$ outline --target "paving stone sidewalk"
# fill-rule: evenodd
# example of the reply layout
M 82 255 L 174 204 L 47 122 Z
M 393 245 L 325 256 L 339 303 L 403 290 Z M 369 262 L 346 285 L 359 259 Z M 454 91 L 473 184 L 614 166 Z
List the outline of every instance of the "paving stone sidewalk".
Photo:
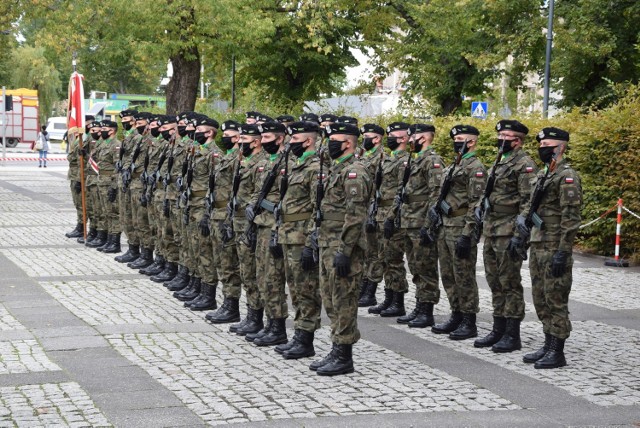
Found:
M 0 174 L 0 427 L 71 426 L 162 427 L 226 425 L 264 427 L 379 426 L 640 426 L 640 268 L 616 269 L 603 266 L 603 259 L 577 255 L 570 309 L 574 330 L 566 346 L 568 366 L 557 370 L 541 371 L 521 362 L 522 355 L 540 346 L 543 335 L 531 303 L 529 274 L 525 263 L 523 274 L 527 307 L 522 329 L 523 351 L 496 355 L 489 350 L 473 348 L 472 341 L 455 342 L 424 329 L 411 329 L 361 309 L 359 318 L 362 340 L 354 346 L 355 374 L 333 378 L 320 377 L 306 368 L 311 360 L 285 361 L 270 348 L 259 348 L 226 331 L 228 326 L 207 324 L 202 314 L 186 310 L 166 289 L 113 260 L 113 256 L 87 249 L 63 237 L 76 223 L 64 165 L 51 165 L 46 171 L 25 165 L 3 165 Z M 480 294 L 479 335 L 491 329 L 491 298 L 480 257 L 477 267 Z M 316 353 L 322 357 L 330 348 L 326 318 L 316 337 Z M 445 290 L 435 312 L 438 320 L 448 316 Z M 408 311 L 413 308 L 415 289 L 412 285 L 406 299 Z

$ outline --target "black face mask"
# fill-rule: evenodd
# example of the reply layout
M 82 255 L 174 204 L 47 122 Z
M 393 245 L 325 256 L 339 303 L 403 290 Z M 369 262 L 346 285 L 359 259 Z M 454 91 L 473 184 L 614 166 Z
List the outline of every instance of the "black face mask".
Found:
M 150 132 L 153 137 L 156 138 L 160 135 L 160 132 L 159 127 L 153 127 L 155 128 L 150 128 Z
M 132 122 L 124 122 L 123 124 L 123 128 L 127 131 L 131 130 L 133 126 Z
M 143 134 L 147 127 L 146 125 L 144 125 L 136 127 L 136 129 L 139 134 Z
M 222 137 L 222 139 L 221 140 L 223 145 L 226 150 L 230 150 L 233 148 L 234 144 L 232 140 L 233 137 Z
M 329 140 L 328 148 L 329 150 L 329 155 L 331 159 L 337 159 L 341 157 L 345 150 L 340 147 L 345 143 L 345 141 Z
M 546 164 L 549 164 L 552 160 L 554 156 L 556 148 L 557 147 L 540 147 L 538 150 L 539 157 L 542 162 Z
M 176 128 L 178 129 L 178 134 L 182 137 L 186 136 L 188 132 L 187 133 L 186 126 L 184 125 L 180 125 Z
M 292 153 L 298 158 L 302 157 L 306 149 L 302 146 L 304 142 L 295 143 L 291 142 L 290 144 L 290 148 L 291 152 Z
M 504 139 L 498 139 L 496 145 L 499 149 L 503 146 L 503 153 L 508 153 L 512 151 L 513 150 L 512 143 L 516 140 L 514 139 L 510 140 Z
M 171 137 L 172 134 L 171 134 L 170 130 L 165 130 L 161 132 L 163 139 L 166 139 L 164 140 L 169 141 Z
M 464 146 L 464 150 L 462 154 L 464 154 L 467 152 L 468 148 L 469 147 L 465 147 L 465 142 L 463 141 L 459 141 L 461 142 L 454 142 L 453 144 L 454 150 L 456 154 L 460 153 Z
M 93 132 L 92 131 L 91 136 L 94 140 L 96 140 L 100 139 L 101 135 L 101 132 Z
M 278 140 L 274 140 L 272 141 L 266 142 L 262 144 L 262 148 L 269 154 L 274 154 L 278 152 L 279 147 L 276 142 Z
M 107 140 L 109 137 L 109 132 L 111 131 L 101 131 L 100 135 L 103 140 Z
M 423 139 L 418 140 L 414 141 L 413 146 L 413 152 L 417 153 L 421 152 L 423 147 L 423 143 L 418 141 L 423 141 Z
M 242 143 L 241 146 L 240 144 L 243 156 L 244 157 L 248 157 L 252 154 L 253 150 L 253 148 L 251 148 L 251 144 L 253 143 Z
M 392 151 L 396 150 L 399 145 L 398 138 L 399 137 L 387 137 L 387 144 L 388 148 Z
M 363 141 L 363 147 L 365 151 L 369 151 L 373 149 L 374 147 L 373 138 L 364 138 Z
M 198 143 L 201 144 L 205 144 L 208 138 L 206 137 L 205 132 L 195 132 L 194 136 L 194 140 Z
M 191 130 L 187 132 L 188 139 L 189 138 L 193 140 L 195 140 L 195 133 L 196 133 L 195 129 L 193 130 Z

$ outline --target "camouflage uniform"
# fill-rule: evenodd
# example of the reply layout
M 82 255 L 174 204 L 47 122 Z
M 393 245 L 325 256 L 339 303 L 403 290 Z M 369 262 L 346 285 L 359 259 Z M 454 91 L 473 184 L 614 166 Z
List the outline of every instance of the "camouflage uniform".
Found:
M 369 280 L 376 278 L 382 279 L 384 267 L 383 262 L 380 258 L 380 254 L 382 250 L 379 239 L 379 232 L 365 233 L 367 244 L 364 257 L 364 277 Z M 373 179 L 382 160 L 379 152 L 384 150 L 382 146 L 378 146 L 370 151 L 365 152 L 363 156 L 359 158 L 367 170 L 369 175 Z M 369 204 L 374 196 L 375 188 L 373 184 L 371 194 L 368 198 Z
M 173 241 L 172 245 L 176 248 L 174 253 L 178 256 L 176 260 L 169 260 L 186 266 L 185 263 L 188 259 L 189 244 L 185 225 L 183 221 L 182 209 L 178 206 L 177 201 L 179 197 L 179 191 L 176 179 L 181 175 L 183 162 L 187 161 L 187 155 L 190 150 L 192 141 L 186 136 L 181 138 L 177 135 L 173 153 L 174 157 L 174 164 L 170 175 L 171 177 L 167 191 L 167 196 L 170 206 L 170 214 L 169 221 L 171 222 L 173 233 Z
M 88 155 L 85 160 L 85 187 L 86 193 L 87 215 L 92 229 L 103 230 L 107 229 L 106 217 L 101 207 L 99 198 L 98 183 L 98 174 L 91 166 L 89 160 L 91 159 L 95 160 L 96 146 L 102 141 L 90 139 L 86 145 L 86 150 Z
M 289 165 L 289 180 L 287 192 L 282 202 L 282 223 L 279 229 L 279 242 L 284 246 L 286 277 L 295 311 L 294 324 L 295 329 L 312 333 L 320 327 L 321 306 L 322 302 L 320 294 L 318 270 L 303 271 L 300 261 L 303 247 L 314 226 L 314 221 L 312 215 L 315 206 L 317 185 L 320 163 L 319 159 L 313 151 L 306 153 L 296 161 L 291 161 Z
M 110 189 L 116 189 L 117 184 L 115 168 L 115 165 L 119 155 L 120 145 L 120 141 L 113 137 L 107 140 L 101 140 L 96 146 L 94 156 L 99 167 L 98 184 L 99 197 L 101 209 L 105 216 L 105 223 L 108 234 L 118 234 L 122 232 L 119 216 L 119 206 L 117 198 L 113 203 L 108 200 L 108 194 Z
M 571 255 L 573 244 L 581 222 L 582 191 L 580 177 L 571 167 L 565 159 L 561 159 L 553 172 L 549 174 L 545 187 L 545 192 L 537 212 L 544 222 L 543 229 L 533 228 L 531 232 L 530 267 L 533 299 L 536 312 L 543 325 L 544 332 L 560 339 L 568 339 L 572 327 L 569 319 L 568 300 L 572 284 L 572 275 L 573 259 Z M 570 253 L 564 275 L 558 278 L 552 275 L 550 269 L 552 255 L 558 250 Z M 538 177 L 544 175 L 545 171 L 540 171 Z
M 486 184 L 486 169 L 475 156 L 475 152 L 471 152 L 464 155 L 459 166 L 451 165 L 443 173 L 443 182 L 451 168 L 455 168 L 449 192 L 445 200 L 451 207 L 451 215 L 443 215 L 443 226 L 440 231 L 438 242 L 438 255 L 442 282 L 448 298 L 452 312 L 461 312 L 465 314 L 476 314 L 479 310 L 479 300 L 476 276 L 477 245 L 473 239 L 470 257 L 466 259 L 458 258 L 455 254 L 455 247 L 456 241 L 461 235 L 471 236 L 475 226 L 474 207 L 483 195 L 484 188 Z
M 514 230 L 516 216 L 528 210 L 532 187 L 535 182 L 536 164 L 524 150 L 519 149 L 505 154 L 496 168 L 495 175 L 495 184 L 489 200 L 491 206 L 484 220 L 483 232 L 485 237 L 483 251 L 484 264 L 487 282 L 492 292 L 493 315 L 497 317 L 511 318 L 522 320 L 525 314 L 525 305 L 520 271 L 522 264 L 522 259 L 513 259 L 506 250 Z
M 362 228 L 367 216 L 367 203 L 371 190 L 371 180 L 365 167 L 351 155 L 334 161 L 325 188 L 325 194 L 322 204 L 323 221 L 319 230 L 318 242 L 320 249 L 320 289 L 323 305 L 331 321 L 331 341 L 337 345 L 352 345 L 360 339 L 360 333 L 357 326 L 358 293 L 363 272 L 363 256 L 366 243 Z M 336 252 L 341 252 L 351 260 L 349 276 L 344 278 L 336 276 L 336 270 L 333 265 Z M 307 245 L 311 244 L 308 237 Z
M 162 201 L 161 180 L 156 179 L 156 190 L 152 191 L 151 186 L 148 179 L 147 190 L 147 208 L 148 220 L 151 232 L 152 240 L 152 244 L 150 248 L 163 257 L 166 255 L 166 248 L 163 241 L 163 225 L 165 217 L 162 214 Z M 169 143 L 162 138 L 151 138 L 150 144 L 147 150 L 149 158 L 149 164 L 147 167 L 147 175 L 151 176 L 158 168 L 159 161 L 162 153 L 166 148 Z M 163 166 L 166 165 L 166 159 Z
M 77 183 L 80 183 L 80 176 L 79 153 L 80 149 L 79 138 L 82 137 L 77 137 L 69 142 L 69 150 L 67 156 L 69 167 L 67 177 L 70 183 L 70 187 L 72 198 L 76 211 L 76 224 L 83 224 L 83 216 L 81 192 L 76 191 Z M 86 141 L 83 145 L 87 145 Z
M 149 221 L 148 208 L 150 204 L 146 207 L 142 206 L 140 199 L 144 188 L 141 178 L 144 168 L 144 159 L 147 153 L 151 143 L 151 138 L 147 135 L 138 135 L 132 140 L 132 145 L 135 153 L 139 144 L 140 150 L 137 158 L 134 162 L 133 155 L 129 164 L 134 163 L 129 189 L 131 201 L 133 228 L 135 230 L 139 245 L 145 248 L 153 248 L 153 238 Z
M 159 170 L 159 176 L 154 193 L 154 202 L 158 232 L 158 242 L 156 242 L 156 249 L 160 246 L 162 254 L 167 261 L 176 263 L 178 259 L 178 252 L 177 248 L 174 244 L 174 240 L 173 236 L 174 232 L 172 224 L 164 212 L 164 204 L 165 196 L 168 192 L 168 186 L 164 186 L 163 181 L 168 171 L 169 158 L 174 147 L 172 143 L 168 142 L 162 138 L 159 139 L 164 149 L 167 149 L 167 157 Z M 172 164 L 172 170 L 177 167 Z
M 119 219 L 123 230 L 127 236 L 129 244 L 136 246 L 140 244 L 140 238 L 134 226 L 131 190 L 128 187 L 126 191 L 123 191 L 123 182 L 121 174 L 117 174 L 116 178 L 118 190 Z M 118 154 L 118 158 L 121 162 L 122 171 L 129 169 L 135 144 L 134 140 L 137 135 L 135 128 L 124 132 L 124 138 L 121 144 L 120 151 L 123 155 Z

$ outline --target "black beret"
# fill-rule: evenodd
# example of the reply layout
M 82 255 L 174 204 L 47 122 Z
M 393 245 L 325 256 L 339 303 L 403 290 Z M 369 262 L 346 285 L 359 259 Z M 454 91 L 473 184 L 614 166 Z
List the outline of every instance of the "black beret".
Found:
M 262 124 L 258 125 L 259 130 L 263 133 L 285 133 L 286 131 L 286 126 L 281 123 L 273 121 L 269 121 Z
M 137 110 L 129 109 L 125 109 L 127 110 L 124 110 L 119 113 L 119 117 L 122 118 L 129 116 L 134 116 L 137 112 Z
M 197 118 L 197 122 L 196 126 L 204 125 L 206 126 L 210 126 L 216 129 L 216 131 L 219 127 L 219 123 L 215 119 L 207 117 L 208 116 L 201 115 L 201 116 Z
M 172 115 L 163 115 L 159 117 L 157 121 L 158 122 L 158 126 L 162 126 L 166 124 L 175 123 L 176 123 L 176 117 Z
M 300 121 L 313 122 L 317 123 L 318 124 L 320 123 L 320 119 L 319 119 L 318 115 L 317 115 L 313 113 L 306 113 L 300 116 Z
M 569 142 L 570 134 L 566 131 L 558 128 L 552 127 L 545 127 L 540 131 L 536 137 L 536 140 L 539 142 L 545 139 L 550 139 L 564 141 Z
M 85 115 L 85 121 L 93 121 L 95 120 L 95 116 L 93 115 Z
M 89 127 L 92 128 L 98 128 L 102 127 L 102 125 L 100 121 L 94 121 L 96 120 L 92 121 Z
M 453 139 L 456 135 L 461 134 L 467 134 L 472 135 L 479 136 L 480 134 L 479 130 L 473 126 L 469 125 L 465 125 L 459 124 L 460 125 L 456 125 L 451 129 L 450 133 L 450 137 Z
M 247 111 L 245 114 L 246 118 L 251 118 L 256 119 L 262 114 L 256 111 Z
M 336 123 L 328 125 L 325 127 L 327 135 L 339 134 L 359 136 L 360 135 L 360 131 L 356 125 L 345 123 L 336 122 Z
M 295 120 L 294 116 L 290 115 L 281 115 L 276 118 L 276 122 L 277 121 L 281 123 L 286 122 L 295 122 Z
M 515 132 L 523 133 L 524 135 L 528 134 L 529 130 L 525 125 L 520 122 L 516 120 L 500 120 L 496 125 L 496 131 L 501 132 L 499 131 L 506 130 L 511 130 Z
M 367 123 L 360 128 L 360 132 L 363 134 L 366 133 L 375 133 L 380 135 L 384 135 L 385 133 L 384 129 L 380 126 L 375 124 Z
M 189 120 L 192 116 L 194 113 L 190 111 L 184 111 L 186 112 L 182 112 L 176 115 L 176 121 L 187 120 Z
M 300 122 L 295 122 L 291 124 L 287 127 L 287 134 L 292 135 L 303 133 L 319 133 L 320 129 L 317 123 L 306 121 L 298 121 Z
M 139 112 L 134 115 L 134 118 L 136 121 L 141 120 L 145 120 L 149 121 L 154 117 L 153 114 L 152 114 L 148 112 Z
M 430 124 L 413 124 L 409 127 L 408 134 L 408 135 L 412 135 L 422 133 L 431 132 L 435 133 L 436 131 L 435 126 Z
M 154 114 L 150 117 L 150 121 L 152 122 L 156 122 L 160 121 L 163 116 L 163 115 Z
M 330 113 L 326 113 L 321 115 L 320 116 L 320 122 L 335 122 L 338 120 L 338 116 Z
M 258 127 L 258 125 L 248 124 L 243 124 L 240 129 L 241 134 L 244 135 L 258 136 L 260 135 L 260 131 Z
M 356 126 L 358 125 L 358 121 L 355 117 L 347 116 L 341 116 L 337 118 L 336 122 L 345 123 L 351 124 Z
M 195 113 L 190 115 L 185 119 L 186 121 L 186 126 L 188 127 L 193 126 L 194 128 L 198 126 L 200 121 L 206 118 L 208 118 L 209 117 L 203 114 Z
M 256 119 L 257 121 L 264 122 L 272 122 L 274 121 L 273 118 L 270 117 L 266 115 L 262 114 L 260 114 Z
M 408 130 L 410 126 L 411 125 L 405 122 L 393 122 L 387 126 L 387 127 L 386 131 L 388 135 L 391 132 L 401 130 Z
M 241 125 L 241 124 L 235 121 L 231 120 L 226 120 L 228 121 L 223 122 L 221 126 L 221 128 L 223 131 L 227 130 L 231 130 L 240 131 Z
M 104 127 L 113 128 L 117 130 L 118 129 L 118 125 L 116 122 L 109 120 L 103 120 L 101 123 L 101 127 Z

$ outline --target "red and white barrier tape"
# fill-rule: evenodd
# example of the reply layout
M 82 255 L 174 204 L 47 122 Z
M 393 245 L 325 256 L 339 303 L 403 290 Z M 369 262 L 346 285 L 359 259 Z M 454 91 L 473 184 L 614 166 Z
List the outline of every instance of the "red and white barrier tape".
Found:
M 40 159 L 36 157 L 10 157 L 4 158 L 0 157 L 0 162 L 3 161 L 11 161 L 11 162 L 15 161 L 26 162 L 31 161 L 36 162 Z M 55 161 L 53 162 L 62 161 L 67 161 L 66 157 L 55 158 L 57 157 L 50 158 L 52 157 L 48 157 L 45 161 Z

